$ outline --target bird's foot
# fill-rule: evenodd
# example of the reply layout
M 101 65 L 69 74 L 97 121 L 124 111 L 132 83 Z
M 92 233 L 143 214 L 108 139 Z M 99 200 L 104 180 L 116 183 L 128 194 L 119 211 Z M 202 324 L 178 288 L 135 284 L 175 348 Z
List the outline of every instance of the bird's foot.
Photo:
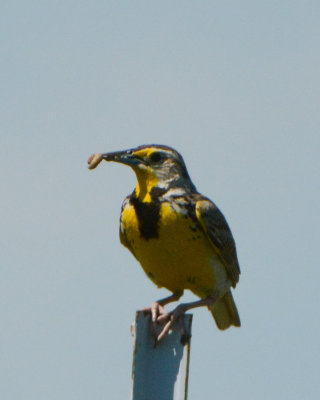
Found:
M 152 326 L 153 334 L 155 337 L 155 346 L 168 334 L 171 329 L 173 324 L 177 317 L 171 312 L 166 311 L 164 307 L 160 303 L 156 302 L 149 307 L 144 308 L 141 310 L 145 313 L 150 313 L 151 315 Z
M 160 317 L 164 317 L 165 318 L 169 316 L 169 314 L 159 302 L 154 302 L 151 306 L 143 308 L 142 311 L 145 313 L 151 313 L 151 319 L 153 323 L 159 322 L 158 321 L 159 316 Z
M 156 340 L 156 344 L 157 344 L 163 340 L 168 334 L 172 329 L 174 324 L 177 322 L 181 322 L 181 316 L 183 316 L 187 310 L 184 304 L 182 304 L 178 306 L 170 313 L 167 312 L 163 314 L 158 316 L 157 321 L 156 319 L 157 324 L 162 325 L 163 327 L 159 334 L 157 335 Z M 181 324 L 181 330 L 183 335 L 185 334 L 185 330 L 183 324 Z

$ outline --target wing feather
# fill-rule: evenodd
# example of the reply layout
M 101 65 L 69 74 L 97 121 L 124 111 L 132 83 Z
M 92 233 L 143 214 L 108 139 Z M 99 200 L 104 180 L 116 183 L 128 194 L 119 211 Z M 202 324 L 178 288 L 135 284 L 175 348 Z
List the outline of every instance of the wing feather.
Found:
M 204 198 L 196 202 L 196 216 L 199 221 L 216 251 L 219 255 L 227 271 L 228 276 L 234 288 L 239 280 L 240 269 L 237 256 L 235 243 L 230 229 L 224 216 L 215 204 L 208 199 Z

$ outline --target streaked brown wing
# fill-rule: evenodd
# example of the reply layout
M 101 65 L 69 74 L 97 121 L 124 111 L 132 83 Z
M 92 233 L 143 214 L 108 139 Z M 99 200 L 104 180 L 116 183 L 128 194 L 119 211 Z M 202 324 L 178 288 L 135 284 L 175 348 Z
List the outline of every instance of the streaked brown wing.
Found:
M 196 202 L 196 215 L 198 219 L 224 265 L 227 271 L 228 275 L 233 287 L 235 287 L 238 281 L 239 281 L 240 269 L 237 256 L 235 243 L 230 229 L 225 218 L 216 205 L 206 198 L 202 198 Z

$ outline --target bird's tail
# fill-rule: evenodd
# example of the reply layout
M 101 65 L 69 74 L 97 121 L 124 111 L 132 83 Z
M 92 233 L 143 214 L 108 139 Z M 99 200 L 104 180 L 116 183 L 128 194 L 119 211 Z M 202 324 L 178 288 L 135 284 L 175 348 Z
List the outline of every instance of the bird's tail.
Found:
M 219 329 L 224 330 L 228 328 L 232 325 L 239 327 L 241 325 L 239 316 L 236 305 L 235 305 L 231 291 L 229 290 L 225 295 L 212 305 L 213 306 L 208 307 L 214 318 L 217 325 Z

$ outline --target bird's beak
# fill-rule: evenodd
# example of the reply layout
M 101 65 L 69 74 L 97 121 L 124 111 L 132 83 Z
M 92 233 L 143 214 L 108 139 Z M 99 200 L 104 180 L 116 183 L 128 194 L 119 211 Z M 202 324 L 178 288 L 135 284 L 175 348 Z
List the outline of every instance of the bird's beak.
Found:
M 88 168 L 93 169 L 97 167 L 102 160 L 111 161 L 121 163 L 127 165 L 131 167 L 142 167 L 145 163 L 142 158 L 135 155 L 133 150 L 127 150 L 123 151 L 120 151 L 101 154 L 99 153 L 94 154 L 89 158 L 88 163 Z
M 102 159 L 106 160 L 107 161 L 111 161 L 120 163 L 133 167 L 137 166 L 139 164 L 143 163 L 142 159 L 135 156 L 131 150 L 125 150 L 127 151 L 122 151 L 107 153 L 102 154 Z

